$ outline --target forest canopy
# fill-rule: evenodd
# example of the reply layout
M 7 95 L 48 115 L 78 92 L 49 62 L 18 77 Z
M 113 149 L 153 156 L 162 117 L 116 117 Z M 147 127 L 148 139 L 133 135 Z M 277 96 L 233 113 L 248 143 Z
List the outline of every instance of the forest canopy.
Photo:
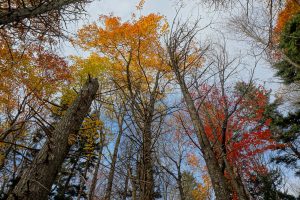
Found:
M 300 4 L 299 0 L 273 1 L 179 1 L 167 0 L 159 2 L 154 0 L 126 1 L 46 0 L 2 0 L 0 4 L 0 199 L 15 200 L 73 199 L 102 200 L 152 200 L 156 199 L 173 200 L 250 200 L 254 199 L 275 200 L 295 200 L 300 198 L 300 96 L 299 92 L 300 68 Z

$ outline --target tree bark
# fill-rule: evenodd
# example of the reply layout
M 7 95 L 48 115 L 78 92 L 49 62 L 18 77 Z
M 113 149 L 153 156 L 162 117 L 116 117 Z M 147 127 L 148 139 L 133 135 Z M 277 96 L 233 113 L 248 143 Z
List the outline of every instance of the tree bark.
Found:
M 141 199 L 146 200 L 153 200 L 154 198 L 154 181 L 153 172 L 152 153 L 152 141 L 151 126 L 146 126 L 143 135 L 143 145 L 141 162 L 142 172 L 141 176 L 142 176 L 141 198 Z
M 232 198 L 230 189 L 228 188 L 226 179 L 219 165 L 218 160 L 215 155 L 213 151 L 212 147 L 208 139 L 205 134 L 202 122 L 198 115 L 197 110 L 194 104 L 194 102 L 189 92 L 185 82 L 180 74 L 178 70 L 174 70 L 176 68 L 173 68 L 174 73 L 181 89 L 183 96 L 185 102 L 189 113 L 192 120 L 193 125 L 196 131 L 197 139 L 198 137 L 199 144 L 202 150 L 203 156 L 206 163 L 215 193 L 217 200 L 228 200 Z
M 89 78 L 88 80 L 71 106 L 67 109 L 66 113 L 55 127 L 50 138 L 46 141 L 42 148 L 34 159 L 30 167 L 26 169 L 22 175 L 20 180 L 8 198 L 8 200 L 22 199 L 23 200 L 34 200 L 38 199 L 41 200 L 46 199 L 51 189 L 51 187 L 62 164 L 70 148 L 68 141 L 69 134 L 77 134 L 85 117 L 88 112 L 92 102 L 95 98 L 97 90 L 99 86 L 97 79 Z
M 61 9 L 65 6 L 72 4 L 83 2 L 85 0 L 52 0 L 50 1 L 46 1 L 43 3 L 41 3 L 36 6 L 12 9 L 7 8 L 7 11 L 0 11 L 0 26 L 2 25 L 6 25 L 10 23 L 17 22 L 21 21 L 27 18 L 32 18 L 45 13 L 56 10 L 60 10 Z

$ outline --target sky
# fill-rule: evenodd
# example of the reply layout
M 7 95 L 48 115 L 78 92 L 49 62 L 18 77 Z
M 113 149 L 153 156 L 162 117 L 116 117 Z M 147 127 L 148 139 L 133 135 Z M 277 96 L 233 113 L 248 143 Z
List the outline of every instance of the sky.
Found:
M 243 63 L 247 64 L 248 71 L 254 67 L 254 58 L 247 55 L 251 48 L 247 42 L 239 40 L 242 38 L 237 38 L 226 26 L 226 24 L 231 15 L 227 10 L 217 12 L 212 8 L 207 5 L 199 4 L 200 0 L 146 0 L 142 12 L 137 12 L 136 7 L 140 0 L 97 0 L 87 5 L 87 11 L 88 15 L 85 19 L 78 21 L 76 25 L 72 24 L 69 28 L 71 33 L 75 34 L 78 29 L 84 25 L 89 24 L 97 20 L 100 15 L 107 15 L 112 14 L 121 17 L 123 21 L 130 20 L 133 11 L 137 14 L 146 15 L 150 13 L 157 13 L 165 16 L 169 23 L 171 22 L 175 15 L 178 8 L 178 2 L 184 2 L 184 6 L 179 13 L 183 20 L 189 17 L 191 21 L 200 15 L 201 21 L 201 25 L 206 26 L 210 24 L 208 28 L 204 29 L 199 36 L 199 40 L 204 41 L 220 42 L 220 38 L 226 38 L 226 44 L 229 54 L 233 57 L 240 55 L 244 55 Z M 268 63 L 263 60 L 261 60 L 255 70 L 255 78 L 259 84 L 264 85 L 269 89 L 273 89 L 273 95 L 279 86 L 276 82 L 279 82 L 274 76 L 274 70 L 270 67 Z M 63 54 L 67 56 L 71 55 L 84 56 L 88 54 L 80 50 L 80 49 L 72 47 L 70 44 L 66 43 L 63 48 Z M 249 73 L 246 69 L 239 74 L 239 78 L 246 80 Z
M 226 27 L 226 23 L 231 16 L 227 11 L 215 11 L 207 5 L 199 4 L 199 0 L 184 0 L 185 4 L 184 8 L 181 9 L 180 16 L 184 19 L 191 17 L 191 20 L 199 16 L 201 17 L 201 24 L 205 26 L 211 23 L 209 27 L 202 31 L 198 38 L 203 41 L 207 41 L 222 42 L 222 37 L 226 38 L 226 45 L 232 58 L 238 55 L 243 55 L 243 62 L 247 66 L 247 70 L 242 69 L 236 78 L 246 80 L 250 69 L 253 69 L 255 59 L 248 55 L 251 48 L 250 44 L 244 41 L 242 41 Z M 130 20 L 132 12 L 136 12 L 136 6 L 139 2 L 139 0 L 96 0 L 87 6 L 87 12 L 89 16 L 82 20 L 78 21 L 76 25 L 73 24 L 69 26 L 69 31 L 75 34 L 78 29 L 84 25 L 91 23 L 97 20 L 100 15 L 107 15 L 112 14 L 120 17 L 125 21 Z M 177 0 L 146 0 L 142 11 L 136 14 L 146 15 L 150 13 L 158 13 L 164 15 L 170 23 L 176 14 L 177 3 L 183 1 Z M 272 95 L 274 95 L 280 86 L 277 82 L 280 81 L 276 78 L 274 78 L 274 71 L 267 62 L 261 59 L 256 68 L 254 77 L 257 83 L 263 85 L 268 89 L 272 89 Z M 80 49 L 72 47 L 69 43 L 65 43 L 62 48 L 63 55 L 67 56 L 72 55 L 83 56 L 87 56 L 87 53 L 80 50 Z M 299 180 L 289 178 L 292 174 L 287 172 L 287 179 L 289 179 L 289 184 L 287 187 L 292 194 L 294 189 L 291 185 L 297 185 Z

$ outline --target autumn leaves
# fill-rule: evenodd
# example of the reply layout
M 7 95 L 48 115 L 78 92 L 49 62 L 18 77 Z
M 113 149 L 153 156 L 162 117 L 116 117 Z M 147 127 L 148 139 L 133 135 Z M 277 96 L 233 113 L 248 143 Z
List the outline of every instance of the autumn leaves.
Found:
M 60 57 L 51 48 L 54 41 L 46 41 L 43 34 L 37 34 L 36 40 L 27 42 L 35 36 L 30 34 L 22 39 L 11 37 L 12 33 L 4 28 L 0 29 L 2 35 L 0 39 L 0 68 L 1 72 L 0 95 L 0 172 L 2 198 L 38 199 L 72 199 L 137 199 L 150 200 L 161 197 L 186 200 L 191 199 L 209 199 L 214 195 L 219 200 L 237 199 L 243 200 L 255 198 L 253 188 L 260 176 L 264 177 L 270 175 L 268 167 L 260 159 L 269 151 L 294 147 L 291 142 L 286 144 L 278 143 L 273 133 L 273 108 L 270 102 L 270 92 L 261 85 L 254 84 L 253 74 L 249 74 L 247 82 L 230 78 L 242 64 L 239 58 L 231 58 L 224 46 L 211 44 L 206 46 L 201 45 L 197 37 L 202 32 L 198 21 L 181 21 L 176 18 L 170 25 L 164 16 L 152 13 L 144 16 L 133 14 L 130 20 L 126 21 L 113 15 L 101 15 L 98 21 L 81 28 L 71 42 L 88 53 L 86 57 L 72 56 L 68 59 Z M 280 13 L 275 32 L 283 32 L 285 19 L 299 12 L 299 6 L 293 1 L 287 1 L 287 7 Z M 141 11 L 144 0 L 136 8 Z

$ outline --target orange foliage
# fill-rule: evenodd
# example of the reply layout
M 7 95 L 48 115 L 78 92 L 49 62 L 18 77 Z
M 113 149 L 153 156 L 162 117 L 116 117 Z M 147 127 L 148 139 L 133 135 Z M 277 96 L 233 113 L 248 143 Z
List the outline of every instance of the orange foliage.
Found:
M 193 167 L 198 167 L 199 165 L 199 161 L 198 157 L 194 154 L 193 153 L 189 153 L 187 156 L 187 160 L 188 164 L 192 166 Z
M 165 26 L 162 22 L 163 17 L 155 14 L 148 14 L 150 15 L 140 17 L 138 20 L 133 19 L 131 23 L 129 21 L 122 23 L 120 17 L 110 16 L 100 16 L 100 21 L 103 25 L 99 27 L 96 23 L 86 26 L 78 32 L 78 39 L 76 42 L 79 46 L 86 50 L 91 50 L 108 57 L 113 65 L 113 71 L 117 76 L 122 77 L 122 71 L 126 70 L 125 66 L 130 65 L 130 70 L 134 70 L 136 73 L 140 74 L 144 73 L 139 69 L 142 67 L 146 69 L 157 69 L 162 70 L 165 66 L 160 55 L 162 55 L 163 50 L 160 43 L 160 39 L 165 30 L 163 30 Z
M 193 199 L 201 200 L 205 200 L 210 199 L 212 188 L 212 184 L 210 178 L 208 174 L 204 174 L 203 176 L 202 174 L 202 179 L 203 183 L 201 184 L 202 183 L 197 184 L 197 188 L 192 191 L 192 196 L 195 198 Z
M 284 27 L 287 21 L 288 21 L 296 14 L 300 12 L 300 5 L 297 0 L 287 0 L 287 1 L 283 10 L 279 13 L 276 25 L 274 29 L 275 33 L 280 34 Z
M 78 32 L 78 37 L 75 43 L 85 50 L 88 50 L 102 57 L 106 58 L 110 66 L 105 72 L 108 76 L 113 78 L 114 82 L 120 86 L 124 85 L 129 86 L 131 91 L 137 91 L 144 95 L 146 100 L 149 96 L 149 93 L 157 77 L 158 72 L 163 72 L 168 70 L 168 66 L 165 62 L 164 55 L 164 50 L 161 44 L 162 37 L 166 30 L 167 25 L 163 20 L 163 16 L 155 14 L 150 14 L 136 19 L 134 18 L 130 21 L 122 22 L 119 17 L 111 16 L 100 16 L 99 20 L 99 24 L 95 23 L 86 26 Z M 159 94 L 157 97 L 158 99 L 164 96 Z M 123 92 L 127 92 L 126 88 Z M 162 80 L 161 75 L 159 80 Z
M 22 51 L 13 50 L 8 48 L 6 44 L 0 42 L 0 50 L 1 54 L 0 59 L 0 70 L 1 74 L 0 83 L 0 109 L 2 105 L 9 106 L 13 106 L 22 95 L 31 94 L 40 99 L 45 98 L 49 98 L 52 94 L 56 93 L 58 88 L 59 88 L 65 83 L 70 80 L 70 71 L 68 70 L 66 62 L 60 57 L 50 52 L 45 50 L 41 47 L 33 46 L 26 48 Z

